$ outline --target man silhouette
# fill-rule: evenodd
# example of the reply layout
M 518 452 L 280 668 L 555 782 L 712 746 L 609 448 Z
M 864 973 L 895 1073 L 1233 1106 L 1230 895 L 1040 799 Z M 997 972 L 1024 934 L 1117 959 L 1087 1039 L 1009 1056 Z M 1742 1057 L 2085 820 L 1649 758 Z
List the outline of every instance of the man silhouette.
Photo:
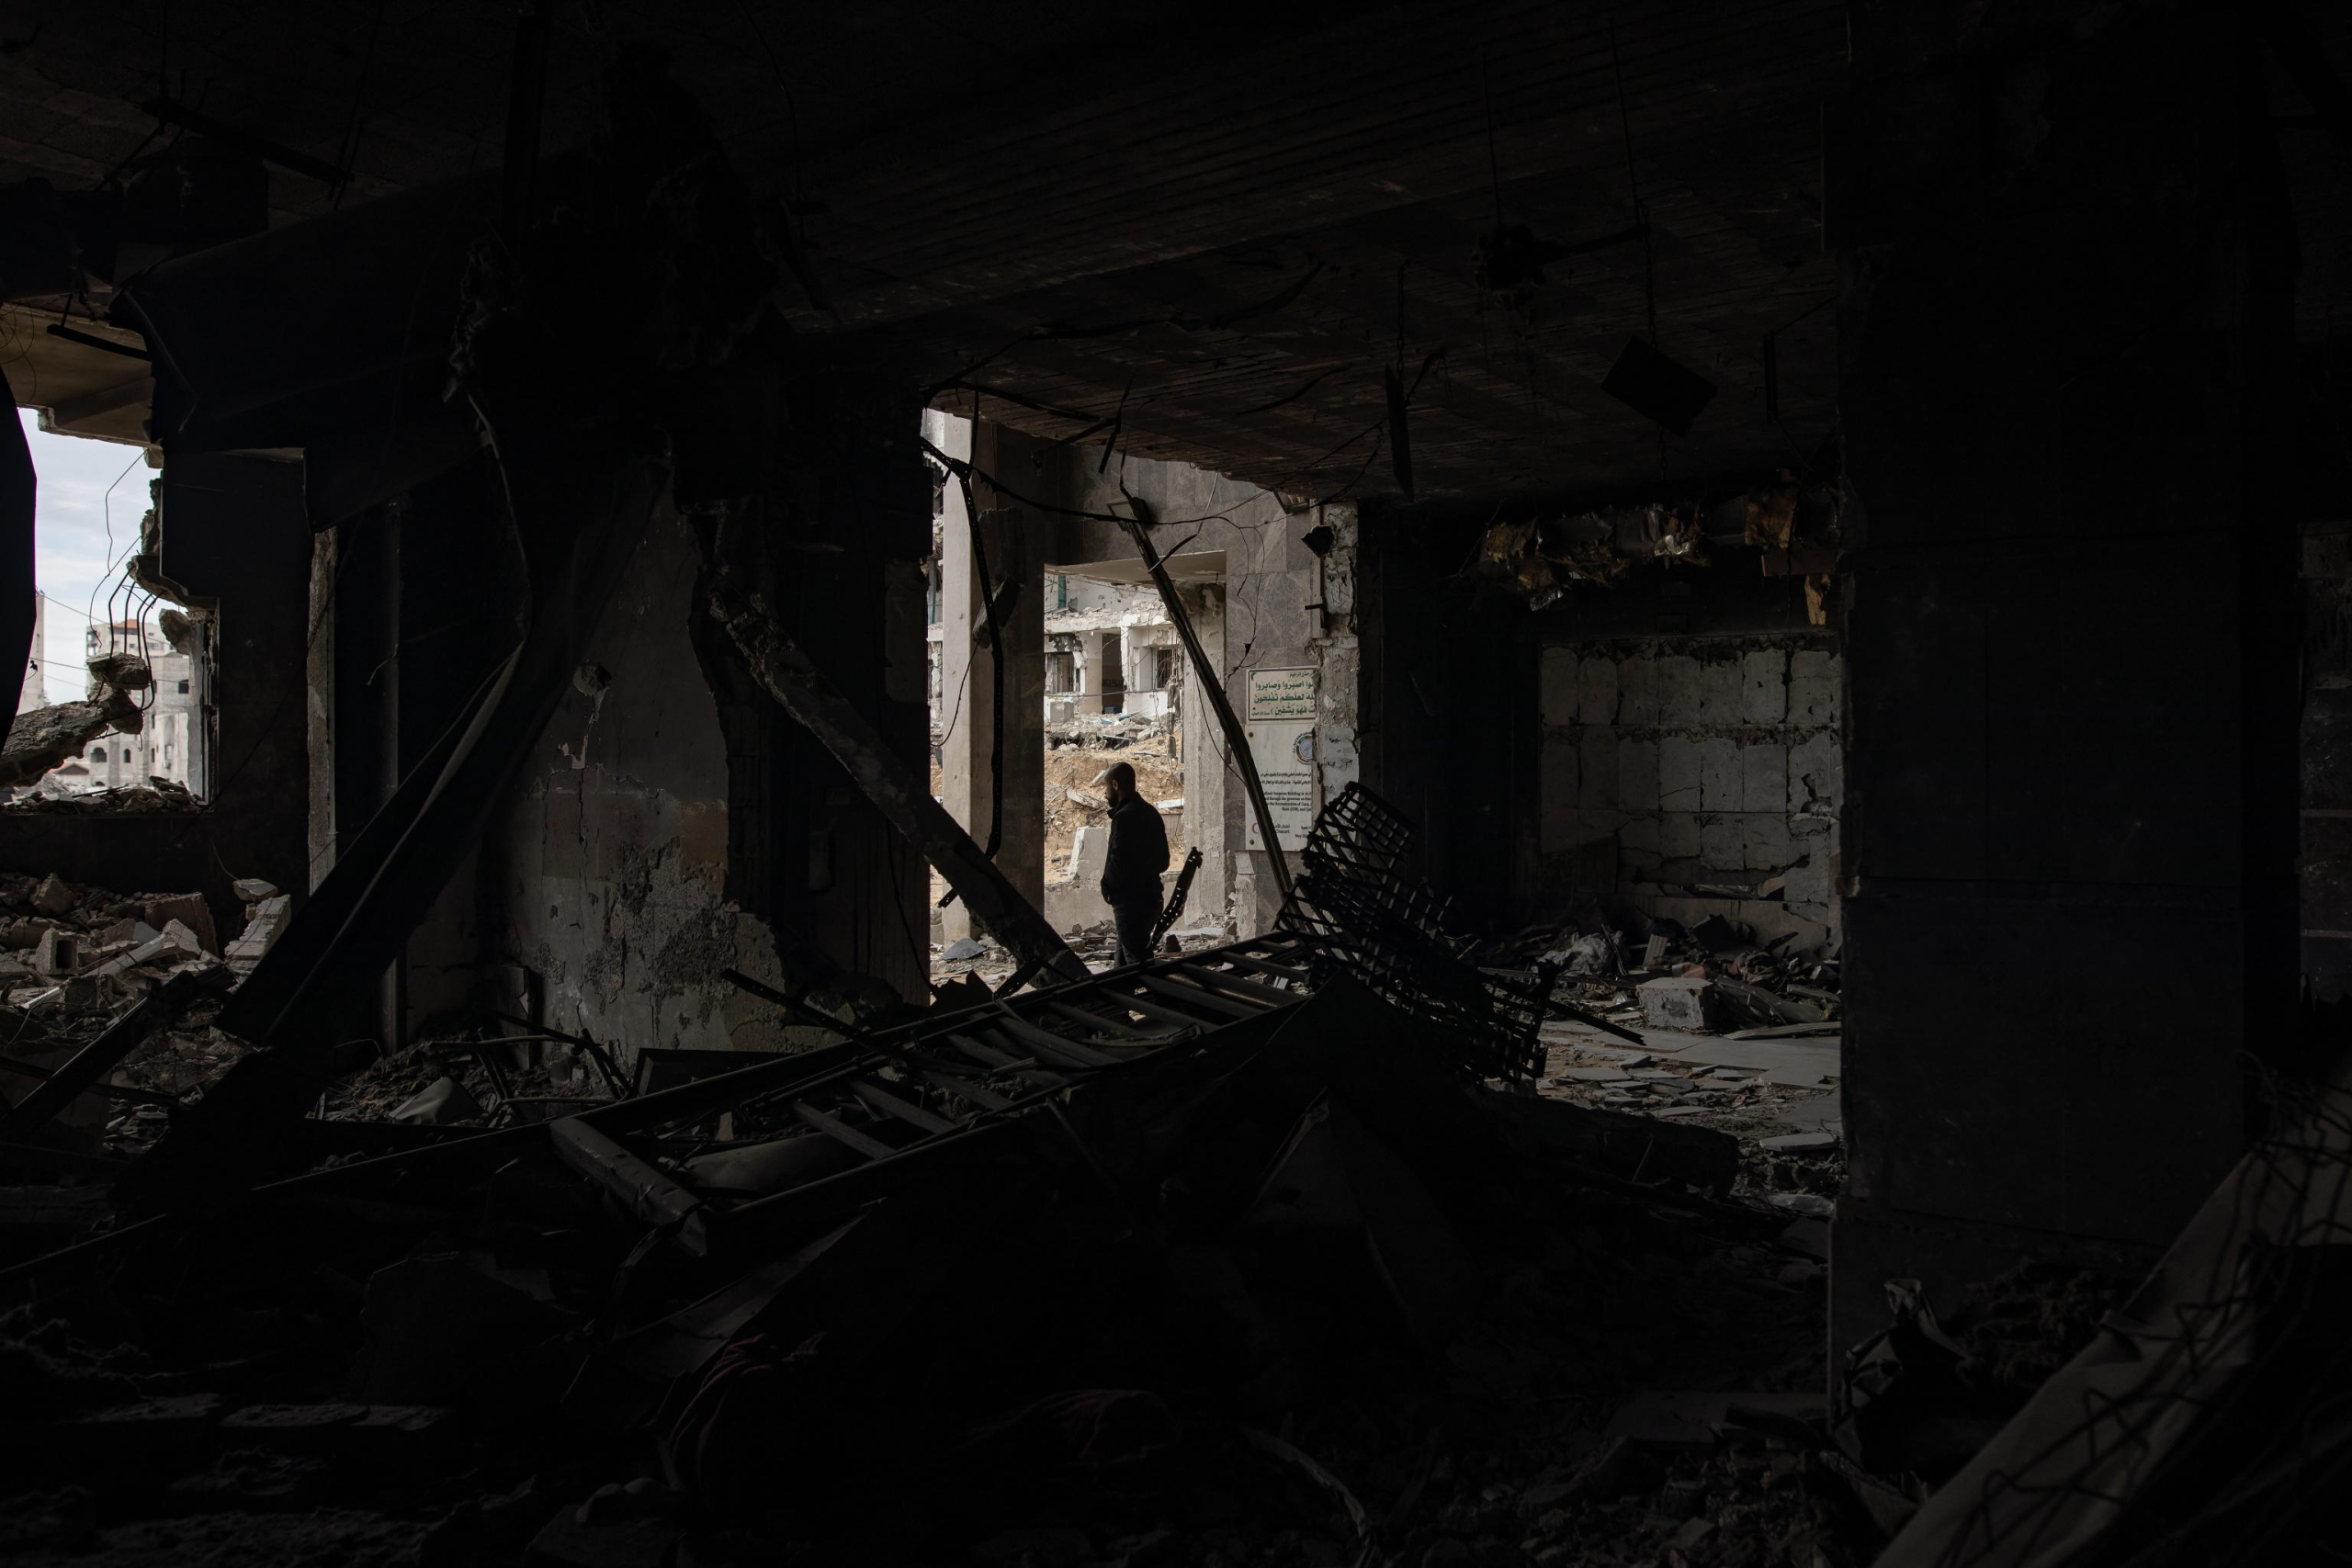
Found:
M 1157 809 L 1138 795 L 1132 765 L 1115 761 L 1105 771 L 1104 784 L 1110 808 L 1111 837 L 1100 890 L 1114 915 L 1121 965 L 1139 964 L 1150 957 L 1150 937 L 1163 906 L 1161 877 L 1170 861 L 1164 825 Z

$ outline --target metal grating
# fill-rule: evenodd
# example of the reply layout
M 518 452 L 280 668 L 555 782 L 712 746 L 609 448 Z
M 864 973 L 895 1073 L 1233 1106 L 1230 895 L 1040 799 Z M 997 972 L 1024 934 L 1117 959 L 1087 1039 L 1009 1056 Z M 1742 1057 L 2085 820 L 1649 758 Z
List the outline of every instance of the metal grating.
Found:
M 1480 1079 L 1524 1080 L 1541 1072 L 1545 1055 L 1537 1036 L 1552 979 L 1548 972 L 1525 984 L 1485 973 L 1465 956 L 1471 941 L 1447 930 L 1450 899 L 1399 870 L 1414 837 L 1410 824 L 1378 795 L 1353 782 L 1317 817 L 1302 854 L 1304 868 L 1277 928 L 1306 941 L 1310 971 L 1318 986 L 1338 976 L 1352 979 L 1427 1024 L 1446 1043 L 1466 1074 Z

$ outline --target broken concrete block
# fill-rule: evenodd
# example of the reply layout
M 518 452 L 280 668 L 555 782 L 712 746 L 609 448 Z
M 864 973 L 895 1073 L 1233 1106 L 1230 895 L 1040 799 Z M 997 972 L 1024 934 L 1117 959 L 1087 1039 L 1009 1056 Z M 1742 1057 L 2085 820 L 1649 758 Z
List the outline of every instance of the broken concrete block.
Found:
M 156 934 L 150 940 L 108 958 L 91 971 L 93 977 L 119 975 L 139 964 L 147 963 L 173 951 L 175 945 L 170 938 Z
M 1838 1142 L 1838 1134 L 1825 1130 L 1787 1134 L 1758 1140 L 1758 1147 L 1770 1150 L 1810 1150 L 1834 1147 Z
M 1709 1027 L 1711 982 L 1704 979 L 1666 977 L 1643 983 L 1636 991 L 1645 1027 L 1693 1032 Z
M 54 928 L 42 931 L 32 952 L 31 965 L 34 970 L 50 976 L 63 976 L 77 973 L 85 957 L 84 939 L 80 933 Z
M 203 953 L 219 952 L 219 939 L 208 904 L 200 894 L 188 894 L 177 896 L 147 899 L 143 905 L 142 918 L 158 931 L 165 931 L 176 920 L 194 933 Z
M 275 885 L 265 880 L 256 878 L 237 879 L 232 885 L 233 890 L 241 899 L 250 904 L 277 896 L 279 891 Z
M 37 909 L 52 916 L 62 916 L 76 907 L 77 899 L 70 887 L 52 872 L 40 885 L 32 896 L 32 902 Z
M 153 671 L 147 660 L 137 653 L 130 650 L 119 650 L 99 655 L 85 661 L 85 669 L 102 683 L 126 691 L 142 690 L 153 683 Z
M 98 700 L 49 705 L 17 715 L 0 748 L 0 786 L 31 782 L 79 752 L 91 740 L 113 728 L 136 733 L 141 725 L 141 713 L 135 700 L 110 687 Z
M 983 955 L 986 950 L 982 943 L 970 937 L 963 937 L 949 944 L 942 954 L 943 961 L 953 963 L 977 959 Z
M 273 895 L 248 905 L 248 919 L 244 929 L 237 940 L 230 943 L 222 955 L 239 973 L 249 973 L 274 944 L 284 924 L 291 901 L 284 895 Z
M 173 919 L 165 926 L 162 933 L 175 948 L 191 955 L 201 955 L 209 951 L 204 946 L 201 937 L 185 922 Z

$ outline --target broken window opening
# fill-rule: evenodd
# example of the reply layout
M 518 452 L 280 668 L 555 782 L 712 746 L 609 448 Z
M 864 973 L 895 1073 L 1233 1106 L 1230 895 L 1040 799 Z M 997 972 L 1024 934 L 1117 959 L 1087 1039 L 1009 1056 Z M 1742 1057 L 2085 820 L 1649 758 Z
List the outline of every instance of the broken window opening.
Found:
M 31 410 L 19 410 L 39 482 L 35 528 L 36 592 L 33 648 L 17 708 L 20 720 L 38 712 L 43 720 L 24 731 L 0 810 L 136 815 L 194 810 L 209 793 L 211 615 L 203 608 L 172 604 L 153 572 L 159 534 L 146 491 L 160 457 L 141 445 L 48 431 Z

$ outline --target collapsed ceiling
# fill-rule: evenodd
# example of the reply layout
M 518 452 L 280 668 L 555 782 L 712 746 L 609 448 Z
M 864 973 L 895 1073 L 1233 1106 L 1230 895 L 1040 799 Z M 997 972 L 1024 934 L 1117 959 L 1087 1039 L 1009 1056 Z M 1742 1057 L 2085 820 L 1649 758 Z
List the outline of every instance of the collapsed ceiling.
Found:
M 589 83 L 604 47 L 662 48 L 759 190 L 792 266 L 782 307 L 803 333 L 867 333 L 885 342 L 937 407 L 1212 468 L 1294 495 L 1523 490 L 1620 497 L 1734 490 L 1784 467 L 1804 477 L 1831 462 L 1835 415 L 1834 264 L 1823 246 L 1822 112 L 1841 88 L 1847 24 L 1829 0 L 1668 5 L 1505 4 L 1466 7 L 1086 7 L 1033 3 L 808 7 L 691 0 L 553 10 L 541 141 L 551 151 L 591 138 Z M 272 225 L 494 166 L 506 139 L 515 22 L 503 13 L 429 5 L 327 12 L 285 3 L 115 1 L 53 12 L 0 6 L 0 90 L 15 135 L 0 142 L 0 181 L 43 176 L 63 190 L 90 189 L 189 134 L 226 135 L 267 160 Z M 1636 336 L 1712 386 L 1686 434 L 1672 434 L 1602 386 Z M 20 398 L 44 375 L 94 393 L 87 346 L 12 331 Z M 2333 232 L 2305 237 L 2331 287 L 2344 271 Z M 85 429 L 126 436 L 119 409 Z

